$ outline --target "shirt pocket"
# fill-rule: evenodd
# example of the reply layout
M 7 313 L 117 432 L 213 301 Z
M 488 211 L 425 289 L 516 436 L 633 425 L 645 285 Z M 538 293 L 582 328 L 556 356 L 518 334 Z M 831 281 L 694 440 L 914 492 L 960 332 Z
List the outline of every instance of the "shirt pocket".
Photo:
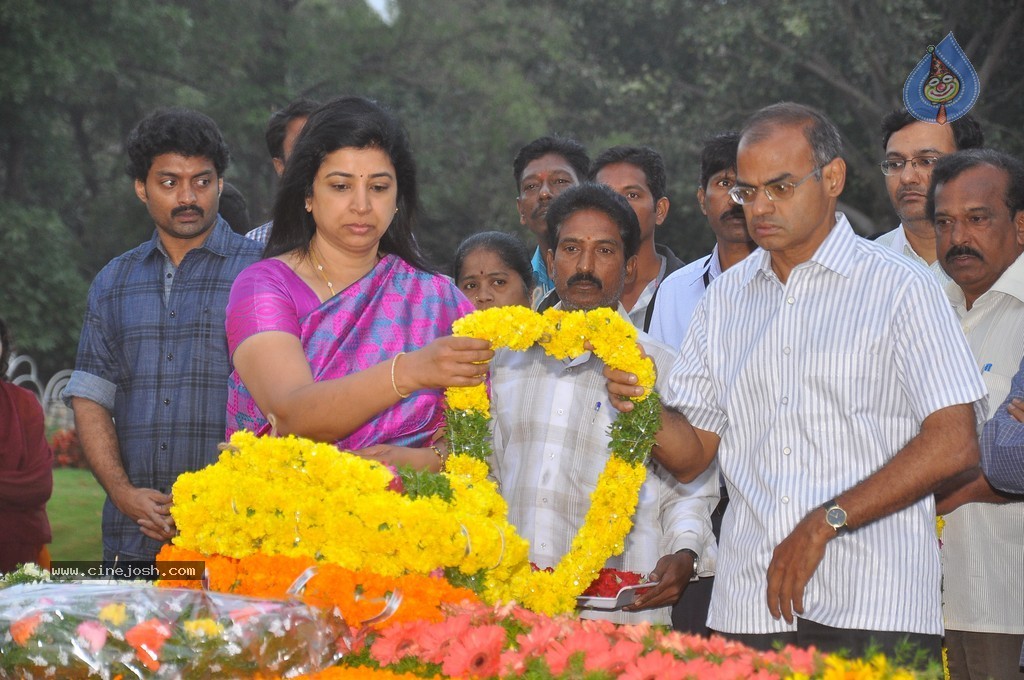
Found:
M 810 354 L 806 369 L 804 381 L 807 388 L 805 410 L 810 415 L 809 424 L 814 429 L 833 428 L 838 424 L 864 413 L 877 412 L 882 398 L 880 387 L 883 378 L 880 355 L 864 353 L 820 352 Z

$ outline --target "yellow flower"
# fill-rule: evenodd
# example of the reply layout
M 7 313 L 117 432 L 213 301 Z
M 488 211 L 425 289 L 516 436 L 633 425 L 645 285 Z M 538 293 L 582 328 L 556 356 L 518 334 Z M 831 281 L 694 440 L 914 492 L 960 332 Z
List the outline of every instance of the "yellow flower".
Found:
M 183 626 L 188 637 L 194 640 L 204 639 L 208 639 L 220 636 L 223 631 L 223 627 L 217 622 L 209 618 L 189 620 L 184 622 Z
M 113 626 L 119 626 L 123 625 L 126 619 L 127 610 L 125 604 L 117 603 L 110 603 L 101 608 L 98 614 L 98 618 L 102 621 L 108 623 Z

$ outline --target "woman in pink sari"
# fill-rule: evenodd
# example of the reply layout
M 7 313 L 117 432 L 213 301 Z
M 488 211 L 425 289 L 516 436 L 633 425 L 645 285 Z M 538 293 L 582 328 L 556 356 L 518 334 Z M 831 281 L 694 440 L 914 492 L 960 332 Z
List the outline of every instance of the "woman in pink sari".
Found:
M 449 279 L 434 272 L 420 252 L 412 232 L 418 214 L 415 169 L 406 133 L 394 116 L 366 98 L 344 97 L 325 104 L 309 118 L 288 161 L 275 203 L 273 226 L 264 259 L 243 271 L 234 283 L 227 310 L 227 334 L 234 370 L 230 379 L 227 435 L 241 428 L 264 433 L 274 427 L 278 434 L 294 434 L 362 452 L 393 464 L 402 463 L 437 470 L 444 458 L 437 441 L 443 413 L 443 388 L 481 384 L 492 352 L 487 341 L 450 337 L 452 322 L 474 308 Z

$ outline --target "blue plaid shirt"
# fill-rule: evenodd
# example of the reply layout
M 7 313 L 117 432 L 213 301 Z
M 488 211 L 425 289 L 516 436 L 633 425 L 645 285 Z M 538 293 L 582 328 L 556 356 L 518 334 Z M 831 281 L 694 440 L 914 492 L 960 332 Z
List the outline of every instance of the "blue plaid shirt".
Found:
M 155 233 L 149 241 L 111 261 L 97 276 L 90 289 L 74 373 L 64 391 L 65 400 L 80 396 L 106 407 L 114 417 L 122 464 L 132 485 L 168 493 L 179 474 L 203 468 L 218 457 L 217 445 L 224 439 L 229 360 L 225 330 L 225 310 L 231 285 L 240 271 L 260 258 L 262 245 L 233 232 L 221 217 L 202 246 L 188 252 L 175 268 Z M 116 509 L 108 497 L 103 510 L 104 559 L 152 559 L 163 544 L 143 535 L 135 523 Z
M 1019 494 L 1024 493 L 1024 423 L 1018 422 L 1005 410 L 1012 399 L 1024 399 L 1024 360 L 1012 381 L 1010 391 L 1005 400 L 985 426 L 980 440 L 981 454 L 981 466 L 986 477 L 993 486 L 1005 492 Z

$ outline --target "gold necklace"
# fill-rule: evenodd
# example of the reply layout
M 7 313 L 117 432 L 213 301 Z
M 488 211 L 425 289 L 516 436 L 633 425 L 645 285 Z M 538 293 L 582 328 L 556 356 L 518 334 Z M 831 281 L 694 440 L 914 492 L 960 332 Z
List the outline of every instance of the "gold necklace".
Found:
M 328 278 L 325 272 L 325 270 L 322 264 L 320 264 L 315 254 L 313 246 L 311 244 L 309 251 L 311 261 L 320 277 L 327 286 L 330 291 L 332 297 L 336 295 L 336 292 L 332 283 Z

